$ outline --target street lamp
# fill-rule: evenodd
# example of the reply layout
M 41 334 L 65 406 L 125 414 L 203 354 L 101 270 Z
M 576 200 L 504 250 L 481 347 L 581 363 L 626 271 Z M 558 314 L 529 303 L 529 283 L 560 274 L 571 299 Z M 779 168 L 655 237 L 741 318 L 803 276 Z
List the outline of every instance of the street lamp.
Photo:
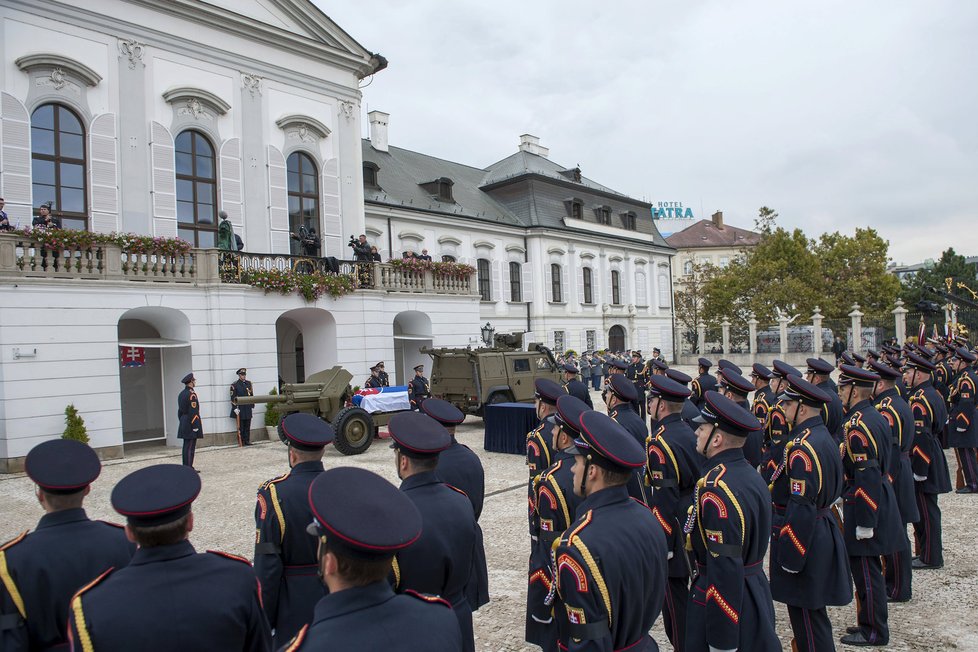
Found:
M 488 347 L 492 346 L 494 333 L 495 329 L 492 327 L 491 323 L 487 321 L 487 322 L 481 329 L 481 334 L 484 344 Z

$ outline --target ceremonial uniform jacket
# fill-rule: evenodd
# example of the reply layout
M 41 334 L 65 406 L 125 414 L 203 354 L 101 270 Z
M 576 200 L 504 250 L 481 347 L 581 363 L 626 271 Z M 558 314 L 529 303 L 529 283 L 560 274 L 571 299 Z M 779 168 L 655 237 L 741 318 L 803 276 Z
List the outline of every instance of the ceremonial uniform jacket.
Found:
M 195 390 L 189 387 L 185 387 L 180 393 L 178 397 L 178 438 L 183 439 L 199 439 L 203 437 L 202 423 L 201 422 L 199 400 Z
M 932 494 L 948 493 L 952 488 L 946 459 L 940 441 L 947 418 L 947 412 L 944 401 L 932 384 L 932 380 L 926 380 L 914 388 L 910 403 L 914 418 L 915 435 L 911 456 L 911 464 L 914 475 L 927 479 L 917 482 L 916 489 L 923 493 Z
M 777 475 L 771 486 L 773 512 L 770 563 L 770 581 L 773 598 L 782 603 L 806 609 L 819 609 L 829 605 L 846 605 L 852 600 L 851 578 L 847 552 L 843 537 L 829 508 L 843 493 L 843 473 L 838 444 L 825 427 L 819 415 L 796 425 L 790 434 Z
M 902 378 L 896 378 L 894 384 L 894 385 L 898 393 L 905 401 L 909 401 L 910 393 L 904 382 Z
M 308 497 L 309 485 L 325 470 L 322 461 L 307 461 L 296 464 L 289 473 L 267 481 L 258 488 L 255 514 L 256 527 L 254 569 L 261 583 L 262 604 L 270 626 L 275 632 L 275 640 L 279 644 L 292 638 L 302 626 L 310 622 L 314 605 L 325 593 L 325 588 L 318 574 L 317 539 L 307 533 L 306 528 L 313 519 Z
M 947 439 L 948 447 L 955 448 L 978 448 L 978 419 L 976 413 L 976 388 L 978 388 L 978 377 L 973 369 L 967 367 L 958 376 L 950 392 L 949 405 L 948 437 Z
M 378 377 L 380 384 L 379 386 L 384 387 L 389 387 L 389 374 L 385 371 L 378 372 Z
M 249 396 L 253 396 L 253 385 L 251 381 L 245 380 L 236 380 L 230 387 L 230 395 L 232 406 L 232 410 L 230 414 L 230 418 L 235 418 L 234 408 L 237 407 L 241 420 L 251 420 L 253 412 L 254 405 L 238 405 L 237 397 Z
M 660 613 L 664 598 L 667 550 L 662 530 L 647 507 L 630 498 L 624 486 L 614 486 L 591 494 L 579 505 L 576 519 L 561 537 L 554 551 L 557 573 L 558 603 L 555 607 L 561 648 L 572 651 L 606 651 L 627 649 L 631 652 L 648 652 L 659 649 L 648 633 Z
M 67 624 L 69 603 L 75 592 L 110 568 L 121 568 L 128 564 L 136 546 L 128 541 L 121 526 L 88 519 L 83 508 L 59 510 L 42 516 L 32 534 L 25 532 L 0 547 L 0 650 L 11 652 L 46 649 L 67 644 Z
M 313 620 L 285 647 L 281 648 L 281 652 L 323 652 L 332 650 L 402 652 L 459 652 L 463 647 L 457 620 L 453 615 L 449 603 L 442 599 L 409 591 L 399 595 L 394 593 L 386 582 L 376 582 L 369 585 L 351 588 L 325 596 L 315 606 Z
M 765 431 L 765 439 L 760 467 L 760 472 L 765 482 L 770 483 L 773 475 L 783 457 L 784 448 L 787 442 L 789 428 L 782 400 L 777 400 L 769 411 Z
M 689 577 L 690 571 L 682 528 L 692 504 L 694 487 L 701 475 L 700 469 L 704 459 L 696 450 L 696 435 L 678 414 L 671 414 L 656 422 L 655 429 L 646 444 L 648 458 L 646 471 L 648 483 L 652 489 L 649 504 L 665 535 L 668 550 L 674 553 L 668 564 L 669 577 Z
M 465 651 L 473 651 L 472 609 L 467 598 L 466 589 L 471 579 L 476 550 L 479 539 L 478 528 L 470 502 L 464 493 L 440 481 L 434 472 L 421 472 L 402 480 L 400 488 L 417 507 L 422 517 L 422 532 L 420 538 L 409 547 L 396 555 L 394 567 L 395 589 L 401 592 L 408 590 L 439 596 L 450 602 L 458 619 Z
M 371 374 L 367 379 L 364 384 L 364 388 L 379 388 L 384 386 L 380 378 Z
M 529 475 L 527 491 L 528 501 L 528 519 L 530 534 L 533 535 L 533 521 L 535 509 L 535 497 L 534 480 L 536 476 L 550 466 L 554 457 L 551 447 L 551 436 L 549 424 L 545 420 L 533 430 L 527 433 L 526 446 L 526 459 Z
M 874 407 L 881 413 L 890 425 L 890 430 L 892 447 L 890 468 L 886 470 L 894 491 L 902 522 L 906 524 L 918 521 L 920 517 L 916 502 L 910 456 L 913 446 L 915 433 L 913 412 L 909 404 L 901 398 L 895 387 L 886 390 L 875 397 Z
M 838 394 L 838 389 L 834 382 L 829 379 L 818 384 L 817 386 L 828 394 L 831 399 L 829 403 L 823 404 L 822 417 L 823 421 L 828 432 L 836 438 L 837 443 L 842 441 L 842 427 L 844 415 L 844 409 L 841 399 Z
M 645 448 L 649 433 L 644 420 L 627 404 L 620 404 L 609 410 L 608 414 L 634 437 L 641 447 Z M 632 474 L 632 478 L 627 485 L 629 493 L 632 497 L 647 504 L 648 498 L 645 490 L 644 475 L 644 470 L 638 469 Z
M 408 384 L 408 388 L 409 396 L 412 407 L 418 408 L 424 400 L 430 396 L 430 389 L 429 380 L 425 377 L 416 375 Z
M 934 388 L 941 396 L 946 405 L 950 396 L 950 387 L 956 375 L 951 369 L 949 361 L 945 360 L 936 365 L 937 367 L 932 375 Z
M 750 465 L 755 468 L 759 468 L 764 461 L 764 451 L 765 435 L 762 429 L 748 433 L 743 449 L 743 453 L 745 458 Z M 744 399 L 742 400 L 735 400 L 735 403 L 749 412 L 751 412 L 751 405 Z
M 851 406 L 844 423 L 843 461 L 845 474 L 844 509 L 844 530 L 846 546 L 850 556 L 874 556 L 890 554 L 899 550 L 901 538 L 905 529 L 891 484 L 884 471 L 890 468 L 890 457 L 892 453 L 889 424 L 868 399 Z M 868 539 L 857 540 L 855 536 L 857 526 L 874 529 L 874 536 Z
M 625 372 L 626 377 L 634 383 L 637 389 L 643 392 L 646 387 L 647 378 L 645 371 L 646 370 L 645 363 L 641 362 L 635 363 L 634 362 L 629 364 Z
M 582 382 L 576 379 L 573 379 L 565 383 L 564 388 L 568 394 L 577 398 L 584 402 L 588 407 L 589 409 L 593 409 L 593 403 L 587 386 Z
M 701 408 L 705 399 L 704 396 L 707 391 L 716 391 L 717 387 L 716 379 L 708 373 L 703 373 L 693 380 L 690 388 L 692 393 L 690 399 L 696 404 L 697 408 Z
M 777 401 L 777 396 L 768 384 L 760 389 L 755 391 L 753 403 L 751 410 L 754 415 L 763 426 L 766 426 L 769 413 Z
M 176 544 L 138 549 L 127 567 L 103 575 L 76 594 L 69 609 L 69 626 L 73 652 L 93 651 L 139 650 L 143 652 L 209 652 L 215 650 L 235 650 L 261 652 L 272 649 L 270 630 L 261 607 L 257 578 L 247 560 L 217 552 L 197 553 L 187 540 Z
M 691 588 L 686 631 L 686 651 L 691 652 L 706 652 L 710 646 L 723 650 L 736 649 L 757 652 L 781 651 L 781 645 L 774 628 L 774 610 L 769 583 L 763 572 L 763 560 L 769 544 L 772 519 L 771 496 L 767 486 L 755 470 L 746 461 L 740 448 L 723 450 L 707 461 L 712 466 L 697 483 L 688 539 L 699 573 Z

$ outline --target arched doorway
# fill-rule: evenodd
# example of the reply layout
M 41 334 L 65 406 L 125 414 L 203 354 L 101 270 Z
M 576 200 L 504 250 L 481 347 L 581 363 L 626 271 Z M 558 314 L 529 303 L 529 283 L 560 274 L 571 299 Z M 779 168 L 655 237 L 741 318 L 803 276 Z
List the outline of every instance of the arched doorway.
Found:
M 425 364 L 425 374 L 430 376 L 431 366 L 431 360 L 430 356 L 420 353 L 420 348 L 432 346 L 432 329 L 430 317 L 424 313 L 416 311 L 406 311 L 398 314 L 394 319 L 393 326 L 395 373 L 396 385 L 406 385 L 414 375 L 413 368 L 420 364 Z
M 624 328 L 618 325 L 610 327 L 608 334 L 608 349 L 613 352 L 625 351 L 625 332 Z
M 328 369 L 337 364 L 336 339 L 336 322 L 330 312 L 318 308 L 299 308 L 284 313 L 276 320 L 276 331 L 278 374 L 283 383 L 303 383 L 306 377 L 316 372 Z
M 177 397 L 183 387 L 180 381 L 192 368 L 189 319 L 179 310 L 161 307 L 140 307 L 128 311 L 121 316 L 118 323 L 118 341 L 120 349 L 120 398 L 124 446 L 152 442 L 164 442 L 171 445 L 177 445 L 178 421 L 176 415 Z

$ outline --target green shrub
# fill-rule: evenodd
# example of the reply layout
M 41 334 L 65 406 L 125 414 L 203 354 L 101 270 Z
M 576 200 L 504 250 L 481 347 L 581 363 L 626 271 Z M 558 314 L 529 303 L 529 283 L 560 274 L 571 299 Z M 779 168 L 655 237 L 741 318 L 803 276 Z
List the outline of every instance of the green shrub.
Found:
M 74 440 L 87 444 L 89 443 L 89 439 L 84 421 L 73 404 L 68 404 L 65 410 L 65 420 L 66 426 L 61 439 Z
M 277 427 L 279 422 L 279 415 L 274 404 L 266 404 L 266 410 L 264 420 L 266 426 Z M 273 387 L 268 394 L 275 395 L 278 393 L 277 388 Z

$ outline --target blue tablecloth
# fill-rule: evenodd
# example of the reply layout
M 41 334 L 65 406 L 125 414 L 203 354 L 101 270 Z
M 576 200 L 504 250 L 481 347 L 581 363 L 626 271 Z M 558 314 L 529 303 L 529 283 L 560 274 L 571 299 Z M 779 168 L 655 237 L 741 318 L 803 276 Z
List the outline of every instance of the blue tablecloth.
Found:
M 484 413 L 485 434 L 484 439 L 484 447 L 485 451 L 519 454 L 525 455 L 526 449 L 526 434 L 540 423 L 536 415 L 535 405 L 531 403 L 501 403 L 486 406 Z

